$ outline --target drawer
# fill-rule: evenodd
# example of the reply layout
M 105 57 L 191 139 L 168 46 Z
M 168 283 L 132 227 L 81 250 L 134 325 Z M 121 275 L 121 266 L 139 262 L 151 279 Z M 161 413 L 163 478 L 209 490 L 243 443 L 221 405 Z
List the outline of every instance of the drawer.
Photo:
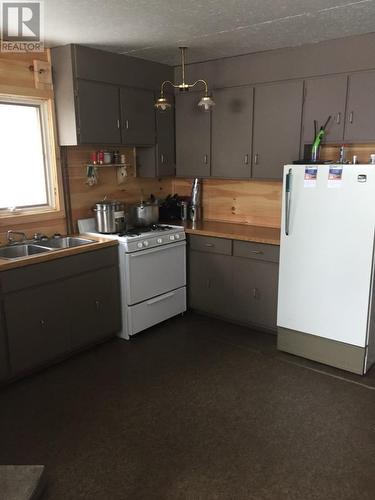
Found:
M 194 235 L 190 235 L 190 249 L 194 250 L 227 255 L 232 255 L 232 240 L 228 239 L 213 237 L 200 236 Z
M 186 311 L 186 288 L 182 286 L 182 288 L 175 290 L 133 306 L 130 306 L 128 310 L 129 334 L 133 335 L 145 329 Z
M 274 245 L 251 242 L 243 241 L 233 241 L 233 255 L 239 257 L 268 261 L 279 263 L 279 246 Z

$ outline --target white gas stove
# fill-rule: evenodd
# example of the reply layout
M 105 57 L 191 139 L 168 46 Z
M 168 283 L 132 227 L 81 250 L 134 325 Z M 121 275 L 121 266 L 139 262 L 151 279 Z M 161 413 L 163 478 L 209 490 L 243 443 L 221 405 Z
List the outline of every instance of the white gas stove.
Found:
M 102 236 L 118 240 L 119 244 L 119 261 L 121 282 L 123 329 L 120 336 L 126 339 L 135 334 L 171 317 L 184 312 L 186 308 L 186 239 L 183 227 L 162 224 L 146 227 L 134 228 L 119 234 L 100 234 Z M 78 221 L 80 234 L 91 235 L 98 235 L 95 226 L 95 219 L 86 219 Z

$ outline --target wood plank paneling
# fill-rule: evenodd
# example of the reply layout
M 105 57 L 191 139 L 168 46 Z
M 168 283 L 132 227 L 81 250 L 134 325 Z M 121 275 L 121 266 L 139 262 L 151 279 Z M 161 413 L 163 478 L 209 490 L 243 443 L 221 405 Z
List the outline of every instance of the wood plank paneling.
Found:
M 117 178 L 117 167 L 98 167 L 99 181 L 97 185 L 91 187 L 86 184 L 86 164 L 90 157 L 90 152 L 103 149 L 101 145 L 93 146 L 66 147 L 67 159 L 67 163 L 66 167 L 70 192 L 71 212 L 74 230 L 77 230 L 77 220 L 81 218 L 86 218 L 95 216 L 92 209 L 96 202 L 101 201 L 105 196 L 109 199 L 122 201 L 127 205 L 138 202 L 142 198 L 147 199 L 151 193 L 158 197 L 163 198 L 172 192 L 172 178 L 154 179 L 156 178 L 140 178 L 134 176 L 135 171 L 134 148 L 114 148 L 119 150 L 121 154 L 125 154 L 127 163 L 129 163 L 128 176 L 124 183 L 118 185 Z
M 203 220 L 228 222 L 278 228 L 280 225 L 281 193 L 282 185 L 280 181 L 270 181 L 205 179 L 203 181 L 202 194 L 203 216 Z M 192 179 L 181 179 L 177 178 L 173 180 L 173 186 L 174 192 L 182 196 L 189 196 L 191 193 L 191 187 Z

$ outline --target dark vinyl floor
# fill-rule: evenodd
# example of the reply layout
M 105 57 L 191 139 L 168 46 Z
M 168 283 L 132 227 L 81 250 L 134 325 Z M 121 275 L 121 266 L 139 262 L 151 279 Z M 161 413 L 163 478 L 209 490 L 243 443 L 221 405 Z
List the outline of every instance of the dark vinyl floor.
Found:
M 189 314 L 158 326 L 128 342 L 116 339 L 33 376 L 2 389 L 0 393 L 0 462 L 10 464 L 46 464 L 48 487 L 43 500 L 197 499 L 306 500 L 375 499 L 375 372 L 362 378 L 276 352 L 275 337 L 193 314 Z

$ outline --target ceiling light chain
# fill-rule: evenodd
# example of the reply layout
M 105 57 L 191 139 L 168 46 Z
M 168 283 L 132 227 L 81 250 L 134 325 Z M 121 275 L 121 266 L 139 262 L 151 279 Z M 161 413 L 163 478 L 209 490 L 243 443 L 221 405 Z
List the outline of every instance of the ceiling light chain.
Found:
M 178 89 L 182 92 L 187 92 L 192 88 L 199 84 L 204 84 L 204 95 L 199 102 L 198 105 L 203 107 L 205 111 L 209 111 L 215 104 L 211 97 L 209 96 L 208 91 L 208 86 L 206 81 L 202 79 L 196 80 L 193 84 L 189 84 L 185 82 L 185 59 L 186 47 L 179 47 L 181 54 L 181 64 L 182 82 L 178 84 L 174 84 L 174 83 L 168 80 L 164 81 L 161 85 L 160 96 L 155 103 L 155 106 L 158 110 L 165 111 L 171 108 L 171 105 L 168 101 L 164 94 L 164 86 L 169 85 Z

